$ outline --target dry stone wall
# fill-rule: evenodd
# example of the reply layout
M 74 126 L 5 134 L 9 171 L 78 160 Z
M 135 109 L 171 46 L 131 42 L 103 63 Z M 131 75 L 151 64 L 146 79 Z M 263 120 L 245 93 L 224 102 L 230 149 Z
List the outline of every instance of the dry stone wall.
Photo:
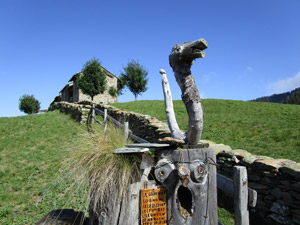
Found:
M 256 190 L 258 194 L 258 199 L 256 207 L 250 209 L 250 219 L 252 224 L 279 224 L 300 224 L 300 164 L 291 160 L 283 159 L 274 159 L 269 157 L 253 155 L 245 150 L 240 149 L 232 150 L 230 146 L 222 144 L 218 144 L 203 139 L 202 142 L 209 143 L 210 147 L 216 150 L 219 167 L 218 172 L 230 178 L 233 176 L 233 167 L 236 165 L 241 165 L 246 167 L 248 172 L 248 183 L 249 187 Z M 131 130 L 136 135 L 151 142 L 156 142 L 161 138 L 171 136 L 167 124 L 160 121 L 153 117 L 132 112 L 128 112 L 109 106 L 99 104 L 95 106 L 101 110 L 107 109 L 110 116 L 121 122 L 128 121 Z M 71 114 L 76 119 L 83 118 L 80 122 L 86 122 L 85 113 L 90 110 L 90 103 L 87 102 L 82 105 L 66 103 L 54 103 L 51 109 L 58 109 L 63 112 Z M 78 109 L 78 113 L 74 112 Z
M 91 106 L 87 105 L 82 105 L 74 103 L 64 102 L 55 102 L 51 104 L 48 110 L 51 111 L 58 110 L 63 113 L 70 115 L 71 115 L 71 117 L 81 123 L 87 123 L 88 116 L 91 108 Z
M 291 160 L 283 159 L 274 159 L 269 157 L 253 155 L 245 150 L 237 149 L 238 150 L 233 150 L 228 146 L 221 144 L 210 143 L 210 147 L 216 150 L 220 173 L 228 177 L 232 177 L 233 173 L 233 167 L 236 165 L 241 165 L 247 167 L 248 177 L 248 186 L 251 188 L 256 190 L 258 194 L 257 206 L 250 209 L 250 215 L 257 217 L 255 224 L 300 224 L 300 164 Z

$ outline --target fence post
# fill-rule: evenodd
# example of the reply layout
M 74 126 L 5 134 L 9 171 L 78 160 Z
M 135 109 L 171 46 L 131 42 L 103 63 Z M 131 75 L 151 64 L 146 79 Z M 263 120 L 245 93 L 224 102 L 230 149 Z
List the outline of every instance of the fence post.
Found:
M 107 126 L 107 109 L 104 109 L 104 134 L 106 134 Z
M 90 123 L 93 124 L 94 122 L 95 113 L 95 109 L 93 108 L 95 108 L 95 104 L 92 104 L 91 114 Z
M 124 122 L 124 134 L 125 142 L 127 143 L 129 132 L 129 123 L 128 122 Z
M 234 180 L 233 178 L 234 186 L 234 209 L 235 221 L 235 225 L 249 225 L 249 220 L 248 201 L 248 186 L 247 181 L 248 183 L 247 175 L 247 171 L 245 167 L 241 166 L 234 166 Z

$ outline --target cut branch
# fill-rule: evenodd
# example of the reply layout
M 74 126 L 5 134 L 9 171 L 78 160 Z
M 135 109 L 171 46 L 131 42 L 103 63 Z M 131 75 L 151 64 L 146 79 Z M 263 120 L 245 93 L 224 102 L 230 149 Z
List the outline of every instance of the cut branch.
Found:
M 178 125 L 175 114 L 173 106 L 172 96 L 168 80 L 166 74 L 165 70 L 161 69 L 160 72 L 162 76 L 162 84 L 165 102 L 165 108 L 166 116 L 168 124 L 172 137 L 175 138 L 183 140 L 185 138 L 183 134 L 181 132 Z

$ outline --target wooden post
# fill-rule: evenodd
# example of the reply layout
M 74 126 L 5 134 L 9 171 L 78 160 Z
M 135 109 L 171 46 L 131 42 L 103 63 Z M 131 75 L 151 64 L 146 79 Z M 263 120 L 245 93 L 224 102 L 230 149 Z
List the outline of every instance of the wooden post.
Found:
M 247 175 L 247 171 L 245 167 L 241 166 L 235 166 L 234 169 L 234 180 L 233 178 L 234 186 L 234 209 L 235 221 L 235 225 L 249 225 L 249 220 L 248 201 L 248 188 L 247 181 L 248 183 Z
M 217 188 L 224 192 L 228 195 L 232 197 L 234 196 L 234 185 L 232 180 L 218 173 L 217 174 Z M 257 202 L 257 192 L 254 190 L 250 188 L 248 188 L 248 206 L 253 207 L 255 207 Z
M 104 133 L 106 136 L 107 124 L 107 109 L 104 109 Z
M 172 137 L 175 138 L 184 140 L 185 137 L 184 136 L 181 132 L 178 125 L 173 107 L 173 103 L 172 96 L 169 84 L 165 70 L 161 69 L 159 71 L 162 76 L 162 84 L 165 102 L 165 108 L 166 116 L 168 124 Z
M 90 123 L 93 124 L 94 122 L 95 113 L 95 109 L 93 108 L 95 108 L 95 104 L 92 104 L 91 114 Z
M 129 123 L 128 122 L 124 122 L 124 134 L 125 142 L 127 143 L 129 132 Z

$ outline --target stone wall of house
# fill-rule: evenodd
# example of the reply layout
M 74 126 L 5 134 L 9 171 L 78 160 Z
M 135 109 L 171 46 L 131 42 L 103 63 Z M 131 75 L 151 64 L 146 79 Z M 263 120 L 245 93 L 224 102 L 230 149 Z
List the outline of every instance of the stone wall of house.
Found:
M 118 78 L 114 77 L 107 76 L 107 87 L 104 93 L 94 96 L 93 102 L 98 103 L 106 104 L 111 103 L 117 102 L 117 97 L 112 97 L 108 92 L 108 91 L 110 87 L 114 87 L 117 88 L 117 79 Z M 78 86 L 77 82 L 74 82 L 73 88 L 74 97 L 75 95 L 73 102 L 86 101 L 91 101 L 91 97 L 82 93 L 82 92 L 78 87 Z
M 217 144 L 210 141 L 202 140 L 202 142 L 209 143 L 210 147 L 216 151 L 219 166 L 218 172 L 230 178 L 233 176 L 233 167 L 236 165 L 241 165 L 246 167 L 248 172 L 248 183 L 249 187 L 256 190 L 258 194 L 258 200 L 255 208 L 250 208 L 250 216 L 251 224 L 292 224 L 300 224 L 300 163 L 285 159 L 274 159 L 269 157 L 253 155 L 245 150 L 240 149 L 232 150 L 230 146 L 222 144 Z M 102 110 L 107 109 L 109 115 L 121 122 L 128 121 L 131 130 L 136 135 L 151 142 L 157 142 L 159 138 L 167 137 L 171 137 L 167 124 L 160 121 L 153 117 L 132 112 L 128 112 L 109 106 L 99 104 L 95 106 Z M 84 107 L 90 108 L 89 103 L 85 103 L 85 106 L 71 105 L 80 111 Z M 63 108 L 62 112 L 69 112 L 71 106 L 59 106 Z M 70 103 L 62 103 L 68 105 Z M 54 110 L 57 106 L 53 106 Z

